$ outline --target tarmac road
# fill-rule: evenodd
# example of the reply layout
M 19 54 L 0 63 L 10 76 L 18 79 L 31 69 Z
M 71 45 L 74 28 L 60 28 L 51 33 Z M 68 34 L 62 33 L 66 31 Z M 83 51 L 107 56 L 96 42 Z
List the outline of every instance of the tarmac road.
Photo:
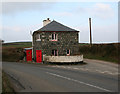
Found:
M 30 64 L 11 62 L 4 62 L 2 63 L 3 67 L 2 67 L 5 72 L 10 75 L 11 79 L 12 84 L 13 82 L 14 87 L 17 92 L 118 92 L 118 66 L 114 64 L 108 64 L 106 67 L 106 62 L 93 61 L 88 59 L 85 59 L 86 62 L 88 62 L 88 64 L 82 65 L 40 65 Z

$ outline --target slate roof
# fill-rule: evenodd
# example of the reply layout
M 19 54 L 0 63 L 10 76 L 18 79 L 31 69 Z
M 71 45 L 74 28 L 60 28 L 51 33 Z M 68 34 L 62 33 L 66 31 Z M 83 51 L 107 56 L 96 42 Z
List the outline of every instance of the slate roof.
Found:
M 47 25 L 43 27 L 36 31 L 75 31 L 79 32 L 77 30 L 70 28 L 54 20 L 48 24 Z

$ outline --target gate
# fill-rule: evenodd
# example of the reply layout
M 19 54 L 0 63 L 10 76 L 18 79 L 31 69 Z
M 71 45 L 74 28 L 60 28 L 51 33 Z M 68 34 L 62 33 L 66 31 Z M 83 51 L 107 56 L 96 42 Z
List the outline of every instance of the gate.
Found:
M 30 50 L 26 50 L 26 61 L 32 61 L 32 49 L 28 49 Z

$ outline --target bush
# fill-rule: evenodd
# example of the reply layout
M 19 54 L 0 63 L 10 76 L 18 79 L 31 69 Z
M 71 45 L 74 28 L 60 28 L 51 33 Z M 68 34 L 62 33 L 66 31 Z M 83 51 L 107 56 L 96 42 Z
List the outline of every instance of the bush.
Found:
M 23 59 L 24 56 L 23 49 L 22 47 L 17 47 L 19 48 L 15 47 L 3 47 L 2 52 L 2 61 L 5 61 L 16 62 Z

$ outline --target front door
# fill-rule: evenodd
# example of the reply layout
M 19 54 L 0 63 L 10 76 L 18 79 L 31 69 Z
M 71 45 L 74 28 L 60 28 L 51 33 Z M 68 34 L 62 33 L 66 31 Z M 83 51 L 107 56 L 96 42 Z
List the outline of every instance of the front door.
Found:
M 36 50 L 36 62 L 41 63 L 42 61 L 42 51 L 40 50 Z

